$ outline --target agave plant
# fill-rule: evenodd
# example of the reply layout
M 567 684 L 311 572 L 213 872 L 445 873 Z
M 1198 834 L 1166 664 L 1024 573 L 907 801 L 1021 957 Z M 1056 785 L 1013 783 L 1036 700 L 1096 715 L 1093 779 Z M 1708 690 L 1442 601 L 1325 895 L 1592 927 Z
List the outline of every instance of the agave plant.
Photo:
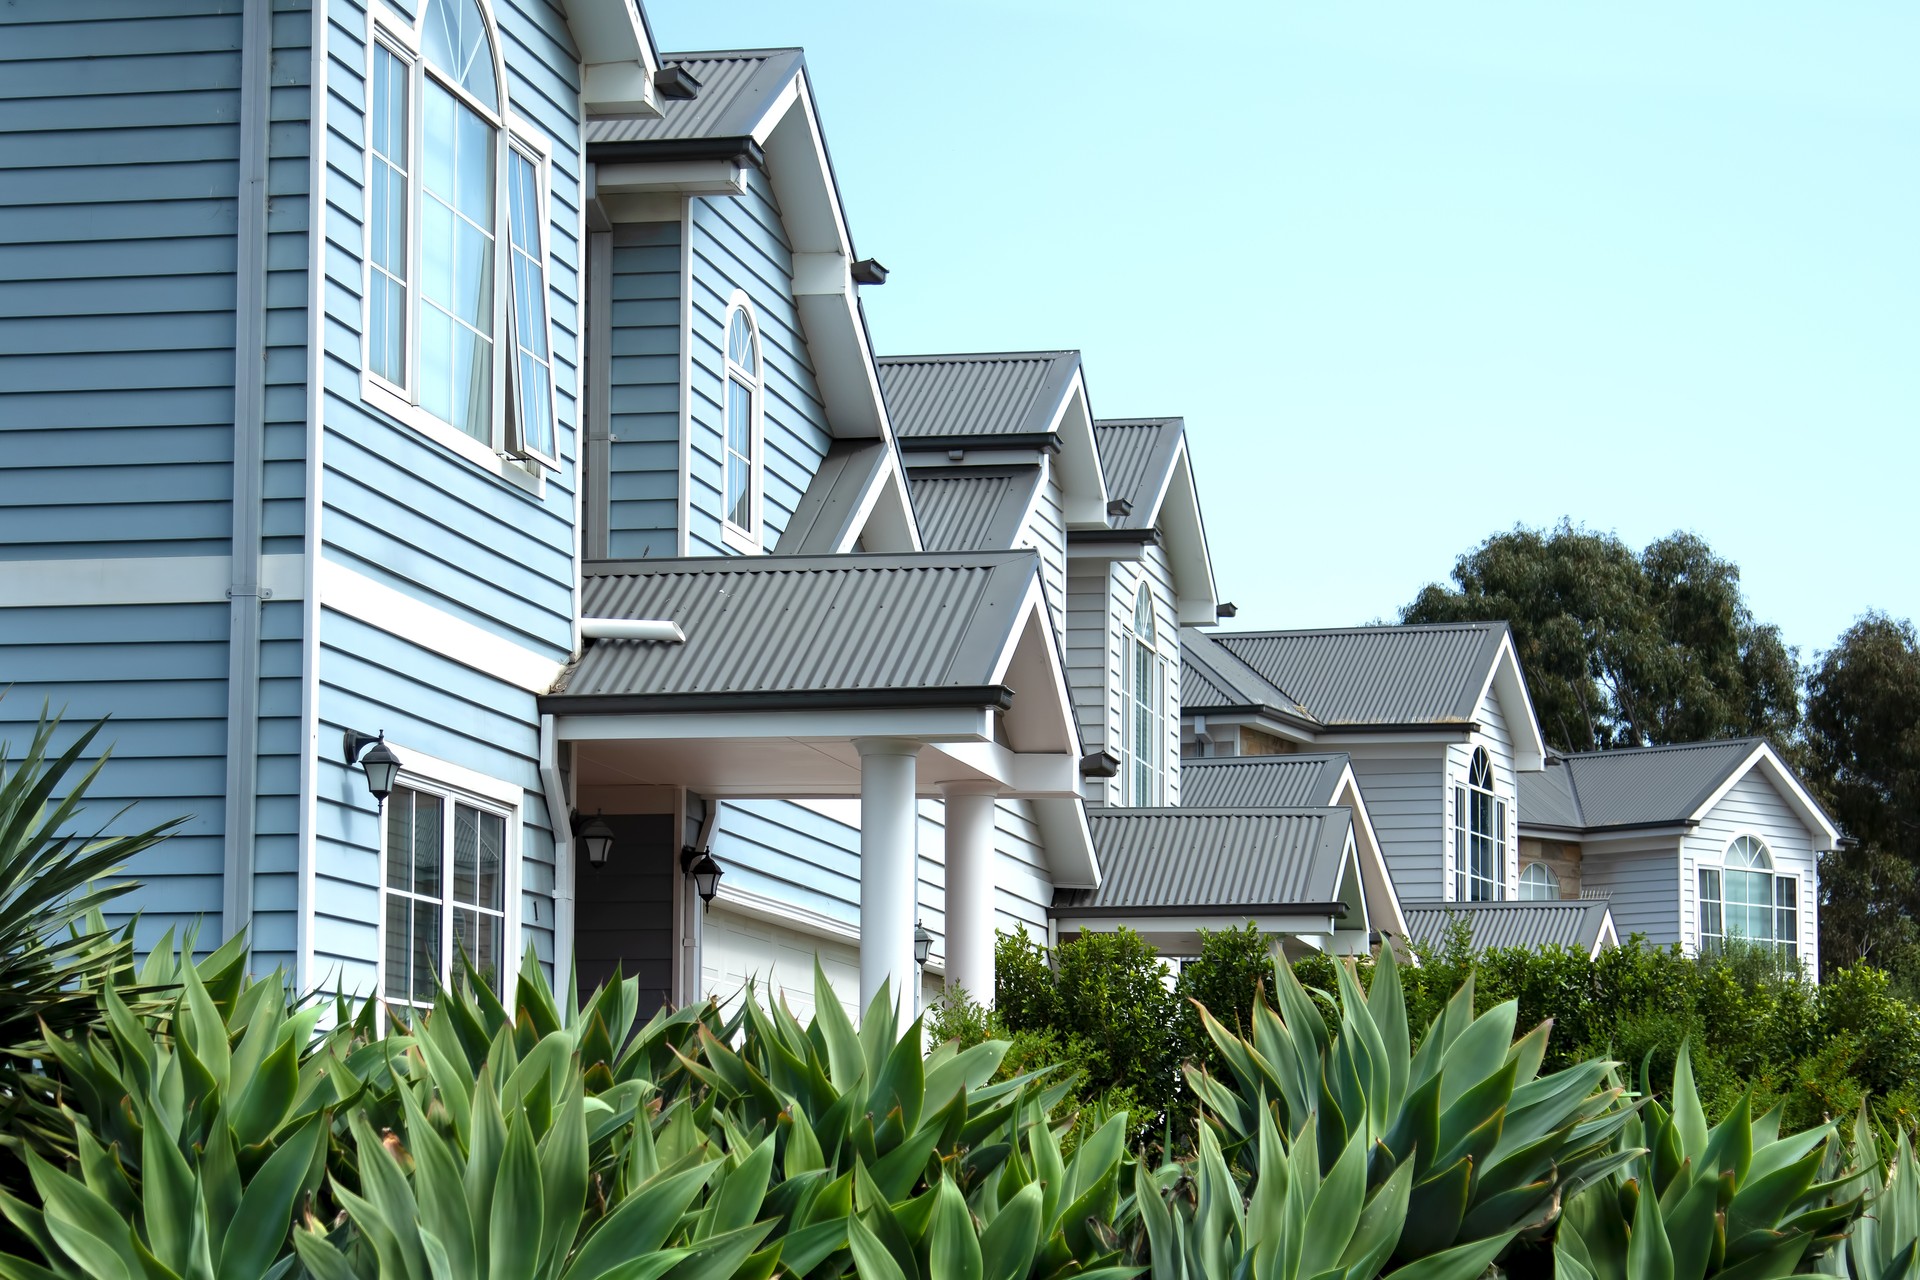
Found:
M 1881 1155 L 1867 1108 L 1863 1101 L 1855 1126 L 1852 1166 L 1867 1175 L 1863 1211 L 1850 1232 L 1845 1251 L 1836 1255 L 1840 1265 L 1835 1270 L 1856 1280 L 1913 1280 L 1920 1275 L 1920 1168 L 1904 1130 L 1897 1135 L 1895 1157 L 1889 1169 Z
M 1230 1153 L 1264 1177 L 1269 1149 L 1259 1138 L 1268 1099 L 1278 1108 L 1280 1125 L 1316 1153 L 1321 1174 L 1328 1176 L 1357 1147 L 1367 1153 L 1367 1186 L 1379 1187 L 1408 1170 L 1407 1212 L 1392 1255 L 1403 1262 L 1442 1254 L 1469 1242 L 1512 1239 L 1518 1232 L 1545 1233 L 1563 1198 L 1631 1159 L 1614 1141 L 1634 1112 L 1617 1087 L 1605 1087 L 1611 1063 L 1597 1060 L 1540 1076 L 1551 1023 L 1543 1023 L 1515 1041 L 1516 1003 L 1507 1002 L 1476 1016 L 1471 975 L 1414 1050 L 1410 1045 L 1403 992 L 1392 952 L 1384 949 L 1370 989 L 1363 993 L 1350 965 L 1338 969 L 1340 1025 L 1332 1035 L 1311 997 L 1285 962 L 1275 961 L 1277 1011 L 1262 998 L 1252 1008 L 1251 1037 L 1242 1039 L 1201 1008 L 1202 1022 L 1228 1068 L 1230 1082 L 1190 1067 L 1188 1080 Z
M 1628 1166 L 1568 1200 L 1555 1240 L 1555 1268 L 1559 1280 L 1703 1280 L 1711 1275 L 1745 1280 L 1788 1275 L 1819 1260 L 1859 1214 L 1875 1170 L 1858 1170 L 1822 1181 L 1822 1168 L 1835 1168 L 1840 1142 L 1831 1123 L 1782 1138 L 1779 1108 L 1753 1118 L 1750 1090 L 1718 1125 L 1709 1127 L 1693 1081 L 1689 1047 L 1683 1043 L 1676 1062 L 1671 1114 L 1656 1101 L 1648 1101 L 1641 1122 L 1645 1146 Z

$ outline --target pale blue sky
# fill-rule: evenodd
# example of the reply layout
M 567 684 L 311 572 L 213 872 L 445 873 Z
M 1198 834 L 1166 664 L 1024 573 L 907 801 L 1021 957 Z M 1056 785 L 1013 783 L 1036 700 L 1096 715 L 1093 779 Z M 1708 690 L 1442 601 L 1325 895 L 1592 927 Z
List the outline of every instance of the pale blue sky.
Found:
M 1222 596 L 1241 605 L 1237 627 L 1332 626 L 1386 618 L 1492 530 L 1571 517 L 1639 544 L 1677 528 L 1691 528 L 1742 567 L 1750 603 L 1806 653 L 1827 646 L 1866 607 L 1920 618 L 1920 74 L 1920 4 L 1807 2 L 1221 3 L 1040 5 L 656 0 L 648 12 L 666 49 L 804 45 L 857 246 L 895 274 L 863 296 L 880 353 L 1079 347 L 1097 415 L 1185 415 Z

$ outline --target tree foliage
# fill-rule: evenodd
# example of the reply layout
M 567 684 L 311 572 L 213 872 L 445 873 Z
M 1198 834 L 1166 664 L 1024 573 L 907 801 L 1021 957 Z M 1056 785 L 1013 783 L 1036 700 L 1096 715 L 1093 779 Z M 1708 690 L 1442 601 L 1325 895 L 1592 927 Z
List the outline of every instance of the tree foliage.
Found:
M 1822 859 L 1822 953 L 1834 965 L 1865 958 L 1911 976 L 1920 957 L 1920 935 L 1912 916 L 1920 901 L 1920 651 L 1913 624 L 1871 612 L 1855 623 L 1829 652 L 1822 654 L 1808 675 L 1805 757 L 1810 778 L 1849 842 Z
M 1512 627 L 1515 645 L 1544 734 L 1556 749 L 1578 751 L 1758 734 L 1784 744 L 1799 725 L 1799 683 L 1797 660 L 1774 626 L 1756 622 L 1741 593 L 1738 567 L 1720 557 L 1698 536 L 1681 531 L 1653 542 L 1637 554 L 1614 534 L 1591 531 L 1565 521 L 1549 531 L 1516 526 L 1460 556 L 1451 575 L 1454 585 L 1430 584 L 1401 612 L 1403 623 L 1506 621 Z

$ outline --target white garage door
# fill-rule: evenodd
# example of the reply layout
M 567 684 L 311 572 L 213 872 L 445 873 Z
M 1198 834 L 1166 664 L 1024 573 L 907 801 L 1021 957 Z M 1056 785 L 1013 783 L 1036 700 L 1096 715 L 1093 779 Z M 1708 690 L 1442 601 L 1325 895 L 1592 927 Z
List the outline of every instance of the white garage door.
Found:
M 728 1000 L 736 997 L 751 977 L 765 1000 L 770 989 L 784 996 L 789 1008 L 804 1025 L 814 1013 L 814 975 L 816 959 L 850 1017 L 858 1019 L 859 966 L 857 949 L 851 943 L 821 938 L 715 907 L 702 920 L 701 946 L 704 993 Z

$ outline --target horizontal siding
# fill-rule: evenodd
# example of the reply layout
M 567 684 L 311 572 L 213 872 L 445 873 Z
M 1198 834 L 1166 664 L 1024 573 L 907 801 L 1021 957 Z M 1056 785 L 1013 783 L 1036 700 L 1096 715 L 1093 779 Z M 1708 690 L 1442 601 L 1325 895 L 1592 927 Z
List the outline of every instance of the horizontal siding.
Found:
M 1818 860 L 1809 831 L 1773 785 L 1757 767 L 1737 781 L 1684 840 L 1684 864 L 1677 888 L 1681 905 L 1681 932 L 1690 950 L 1698 947 L 1698 868 L 1722 864 L 1727 846 L 1739 835 L 1756 835 L 1765 841 L 1777 872 L 1798 876 L 1798 932 L 1802 959 L 1809 974 L 1819 975 L 1817 904 L 1818 900 Z
M 768 179 L 757 170 L 749 170 L 748 194 L 740 197 L 695 197 L 689 205 L 691 297 L 688 505 L 690 550 L 693 554 L 729 552 L 721 537 L 722 504 L 724 350 L 726 314 L 735 289 L 744 291 L 752 304 L 760 334 L 765 385 L 763 420 L 763 546 L 774 547 L 818 467 L 830 442 L 830 430 L 792 294 L 792 253 Z
M 608 555 L 618 559 L 676 555 L 678 548 L 680 449 L 679 415 L 681 303 L 681 222 L 622 225 L 614 230 L 611 266 L 608 408 L 610 432 L 607 496 Z
M 92 21 L 74 21 L 75 6 L 63 0 L 24 0 L 0 10 L 0 247 L 0 559 L 225 554 L 230 540 L 241 0 L 175 4 L 162 14 L 131 4 L 99 9 Z
M 269 106 L 266 315 L 265 390 L 264 401 L 263 554 L 297 554 L 304 549 L 305 509 L 310 229 L 312 26 L 311 0 L 274 0 L 272 73 Z
M 327 121 L 324 207 L 315 234 L 324 234 L 323 457 L 322 553 L 372 579 L 542 656 L 563 660 L 571 646 L 581 350 L 582 182 L 577 58 L 560 11 L 537 0 L 495 0 L 509 111 L 534 126 L 551 151 L 548 235 L 548 296 L 561 470 L 546 475 L 539 495 L 506 481 L 361 401 L 369 16 L 357 0 L 327 0 Z M 535 765 L 538 724 L 531 694 L 480 674 L 419 645 L 331 611 L 323 611 L 320 641 L 320 741 L 331 742 L 343 728 L 385 729 L 404 759 L 405 745 L 523 788 L 521 930 L 551 972 L 554 840 Z M 318 775 L 312 941 L 316 979 L 334 974 L 359 988 L 373 983 L 382 834 L 360 777 L 323 750 Z
M 1070 562 L 1066 579 L 1066 628 L 1065 651 L 1066 673 L 1084 751 L 1113 750 L 1114 739 L 1108 711 L 1118 677 L 1118 656 L 1109 634 L 1108 571 L 1105 562 Z M 1104 799 L 1104 788 L 1091 788 L 1088 802 L 1097 803 Z
M 186 822 L 161 844 L 135 857 L 126 870 L 142 889 L 112 905 L 116 923 L 139 911 L 136 943 L 144 950 L 165 930 L 198 927 L 203 940 L 221 937 L 226 732 L 227 606 L 223 604 L 11 609 L 0 611 L 0 670 L 8 684 L 0 701 L 0 741 L 9 744 L 5 756 L 18 760 L 44 707 L 64 717 L 54 748 L 62 751 L 92 722 L 111 716 L 89 755 L 112 751 L 68 833 L 131 834 L 180 817 Z
M 1354 772 L 1397 895 L 1404 902 L 1443 900 L 1450 890 L 1446 872 L 1448 790 L 1442 748 L 1423 754 L 1416 748 L 1367 747 L 1362 744 L 1342 744 L 1341 749 L 1350 752 Z
M 1058 475 L 1050 457 L 1043 457 L 1044 480 L 1037 490 L 1018 545 L 1035 549 L 1040 554 L 1042 583 L 1057 643 L 1065 645 L 1066 572 L 1066 533 L 1064 521 L 1062 490 Z
M 1639 933 L 1658 946 L 1682 942 L 1679 924 L 1679 840 L 1661 842 L 1589 843 L 1583 848 L 1582 893 L 1606 894 L 1620 939 Z

